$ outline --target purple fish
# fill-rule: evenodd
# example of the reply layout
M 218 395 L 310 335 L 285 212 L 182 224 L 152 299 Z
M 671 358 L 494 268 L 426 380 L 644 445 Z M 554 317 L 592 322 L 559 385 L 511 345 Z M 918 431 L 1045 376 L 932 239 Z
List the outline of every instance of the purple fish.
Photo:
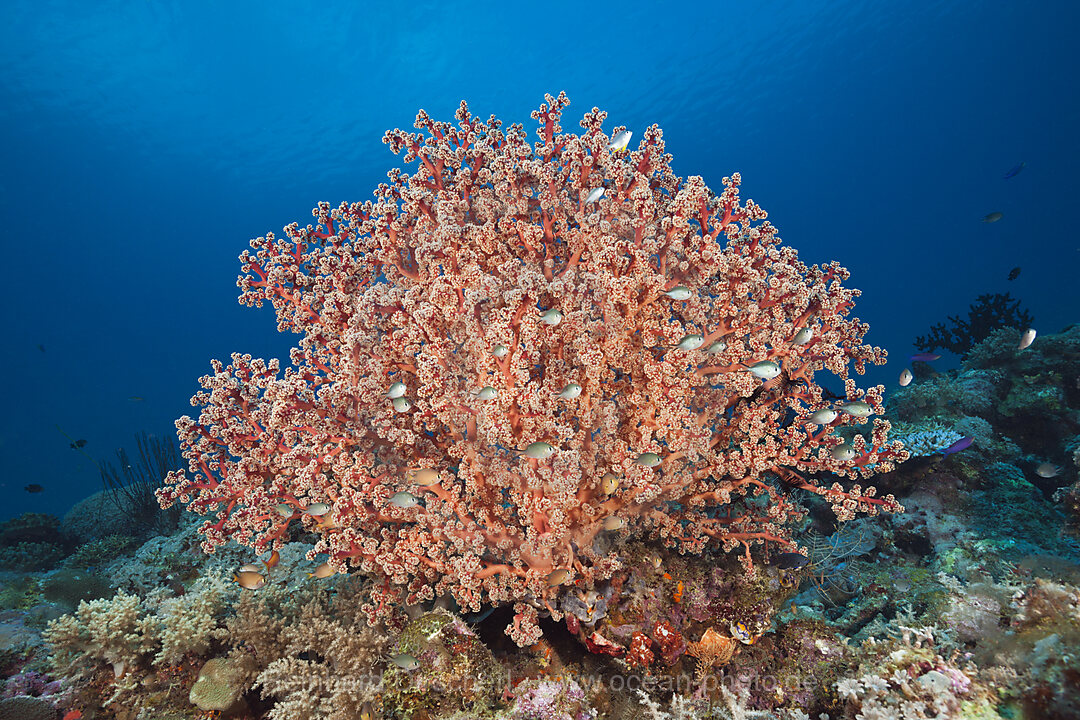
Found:
M 935 361 L 941 358 L 940 355 L 932 353 L 920 353 L 909 356 L 911 361 L 920 362 L 930 362 Z
M 1007 172 L 1003 177 L 1005 179 L 1009 179 L 1019 174 L 1026 166 L 1026 162 L 1022 161 Z
M 951 454 L 962 451 L 972 445 L 974 438 L 970 436 L 964 436 L 940 452 L 945 457 Z

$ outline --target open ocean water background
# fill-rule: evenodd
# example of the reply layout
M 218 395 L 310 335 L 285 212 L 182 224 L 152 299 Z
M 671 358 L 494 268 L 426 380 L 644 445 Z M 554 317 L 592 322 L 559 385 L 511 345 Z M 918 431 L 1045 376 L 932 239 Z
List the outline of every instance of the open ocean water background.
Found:
M 85 452 L 97 460 L 114 460 L 117 447 L 135 450 L 135 433 L 169 434 L 210 362 L 236 351 L 285 359 L 294 337 L 276 333 L 272 312 L 246 309 L 236 302 L 237 257 L 250 239 L 294 221 L 307 224 L 314 203 L 365 200 L 398 160 L 380 142 L 386 128 L 410 128 L 418 107 L 448 121 L 463 98 L 477 115 L 527 124 L 545 94 L 566 90 L 572 102 L 562 123 L 569 132 L 593 105 L 608 111 L 607 129 L 623 123 L 636 133 L 658 122 L 679 175 L 702 175 L 714 189 L 734 170 L 743 173 L 743 195 L 763 204 L 783 238 L 809 262 L 839 261 L 854 273 L 849 283 L 865 291 L 854 313 L 872 326 L 867 340 L 890 349 L 890 362 L 859 381 L 894 385 L 919 333 L 968 307 L 979 294 L 1009 291 L 1030 310 L 1044 335 L 1080 319 L 1080 238 L 1075 229 L 1080 161 L 1079 4 L 1068 2 L 710 2 L 660 9 L 660 4 L 399 2 L 387 3 L 32 2 L 7 0 L 0 5 L 0 196 L 4 394 L 0 430 L 0 519 L 31 511 L 59 514 L 101 485 L 97 468 L 63 435 L 86 440 Z M 1008 181 L 1002 175 L 1023 160 L 1026 169 Z M 990 212 L 1004 213 L 997 224 L 979 222 Z

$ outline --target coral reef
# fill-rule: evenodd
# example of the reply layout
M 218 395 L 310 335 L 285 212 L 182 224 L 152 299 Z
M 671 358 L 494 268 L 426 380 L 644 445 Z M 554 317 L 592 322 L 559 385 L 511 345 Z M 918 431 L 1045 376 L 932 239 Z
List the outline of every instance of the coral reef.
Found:
M 675 720 L 1069 719 L 1080 714 L 1080 326 L 1042 335 L 1021 351 L 1017 329 L 1000 328 L 972 346 L 958 371 L 935 373 L 925 367 L 889 397 L 846 384 L 847 402 L 829 403 L 806 369 L 877 354 L 856 343 L 863 331 L 839 309 L 853 298 L 838 267 L 804 268 L 756 219 L 759 208 L 735 199 L 736 179 L 715 197 L 694 179 L 675 183 L 656 130 L 635 150 L 615 148 L 592 112 L 580 138 L 558 129 L 560 99 L 539 114 L 541 142 L 531 147 L 521 131 L 459 114 L 467 130 L 419 118 L 430 138 L 396 131 L 387 142 L 423 168 L 410 180 L 397 173 L 372 205 L 317 208 L 317 225 L 258 240 L 247 258 L 245 297 L 274 303 L 283 324 L 306 332 L 286 378 L 243 375 L 258 364 L 243 357 L 204 380 L 200 420 L 180 421 L 189 470 L 173 476 L 161 495 L 216 514 L 210 521 L 186 512 L 167 533 L 132 542 L 96 497 L 68 515 L 58 535 L 54 518 L 30 515 L 6 526 L 0 548 L 51 542 L 66 557 L 45 570 L 0 571 L 0 668 L 6 678 L 0 717 L 102 720 Z M 753 311 L 705 316 L 723 288 L 679 300 L 672 281 L 704 288 L 716 263 L 745 276 L 747 294 L 767 283 Z M 567 297 L 595 280 L 597 303 L 630 359 L 618 359 L 552 287 L 561 280 Z M 826 275 L 831 282 L 813 299 L 836 312 L 811 322 L 767 303 Z M 715 332 L 710 323 L 724 323 L 725 349 L 677 348 L 680 334 Z M 860 514 L 880 498 L 852 483 L 871 473 L 894 513 Z M 513 453 L 546 428 L 555 454 Z M 603 221 L 628 257 L 621 260 L 590 233 Z M 777 362 L 777 378 L 755 378 L 745 366 L 762 356 Z M 516 263 L 493 268 L 477 249 L 511 253 Z M 675 263 L 688 248 L 704 255 L 697 270 Z M 517 243 L 475 229 L 485 217 Z M 359 267 L 379 274 L 363 286 L 348 284 Z M 750 319 L 763 310 L 779 329 L 771 334 Z M 416 240 L 417 227 L 437 235 L 437 248 Z M 532 314 L 559 306 L 558 325 Z M 546 395 L 572 379 L 582 392 Z M 641 322 L 641 336 L 628 339 L 621 324 Z M 884 441 L 890 424 L 907 451 Z M 488 329 L 467 324 L 476 307 Z M 696 450 L 678 456 L 680 438 Z

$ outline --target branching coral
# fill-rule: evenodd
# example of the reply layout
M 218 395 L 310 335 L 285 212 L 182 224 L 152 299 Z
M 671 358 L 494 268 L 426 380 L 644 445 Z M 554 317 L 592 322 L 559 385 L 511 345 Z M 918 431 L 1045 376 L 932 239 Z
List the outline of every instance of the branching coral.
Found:
M 539 142 L 531 143 L 523 127 L 475 117 L 462 102 L 455 125 L 418 114 L 418 133 L 390 130 L 383 141 L 417 172 L 393 171 L 372 202 L 317 206 L 314 224 L 255 239 L 242 258 L 241 303 L 276 308 L 279 328 L 303 334 L 282 377 L 279 364 L 236 354 L 228 366 L 216 361 L 193 401 L 202 414 L 176 422 L 189 472 L 171 473 L 159 499 L 217 516 L 202 527 L 208 552 L 230 537 L 259 548 L 282 543 L 295 523 L 317 532 L 335 570 L 355 567 L 378 580 L 366 612 L 373 623 L 402 599 L 411 604 L 450 593 L 463 608 L 518 602 L 517 641 L 535 640 L 537 630 L 523 607 L 556 608 L 569 583 L 593 588 L 619 568 L 618 553 L 596 542 L 604 533 L 640 532 L 688 554 L 713 545 L 742 550 L 748 569 L 752 544 L 791 544 L 786 526 L 803 512 L 790 491 L 795 487 L 823 496 L 841 517 L 901 509 L 893 497 L 878 498 L 871 487 L 817 484 L 822 475 L 861 480 L 907 456 L 887 439 L 888 423 L 876 419 L 873 432 L 850 441 L 832 431 L 881 412 L 882 386 L 861 391 L 847 373 L 885 360 L 885 351 L 861 343 L 868 326 L 849 316 L 859 292 L 843 286 L 849 272 L 836 263 L 808 266 L 780 238 L 757 203 L 739 198 L 740 175 L 732 174 L 717 195 L 699 178 L 674 175 L 659 127 L 647 128 L 636 150 L 625 146 L 627 134 L 602 130 L 606 114 L 595 108 L 581 120 L 582 135 L 564 132 L 559 122 L 568 100 L 561 94 L 535 112 Z M 846 402 L 831 408 L 814 376 L 823 369 L 845 378 Z

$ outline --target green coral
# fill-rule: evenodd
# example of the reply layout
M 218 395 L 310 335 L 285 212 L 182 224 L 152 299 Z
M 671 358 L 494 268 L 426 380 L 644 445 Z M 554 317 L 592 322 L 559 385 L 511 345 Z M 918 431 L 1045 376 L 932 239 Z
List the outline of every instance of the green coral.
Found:
M 0 591 L 0 610 L 22 610 L 27 609 L 41 602 L 41 596 L 38 579 L 32 576 L 24 576 L 5 585 Z
M 20 542 L 12 546 L 0 547 L 0 568 L 24 572 L 51 569 L 64 555 L 62 548 L 56 544 L 41 542 Z
M 250 670 L 225 657 L 217 657 L 209 660 L 203 665 L 196 680 L 189 693 L 190 702 L 203 710 L 216 711 L 226 711 L 238 704 L 244 692 L 250 684 Z
M 79 546 L 76 550 L 64 563 L 71 567 L 84 569 L 101 565 L 118 557 L 134 546 L 136 541 L 130 536 L 115 534 Z
M 490 651 L 473 631 L 460 619 L 445 611 L 437 611 L 422 616 L 408 625 L 400 637 L 394 654 L 404 653 L 419 660 L 419 669 L 407 670 L 391 664 L 383 675 L 383 717 L 407 719 L 426 717 L 441 717 L 466 707 L 474 716 L 488 714 L 496 708 L 503 686 L 504 673 Z
M 1032 415 L 1037 416 L 1058 415 L 1067 409 L 1062 376 L 1056 372 L 1046 372 L 1016 377 L 1006 397 L 998 406 L 998 411 L 1006 417 L 1025 416 Z
M 81 601 L 98 599 L 112 595 L 113 589 L 111 585 L 104 577 L 87 571 L 64 568 L 44 579 L 41 584 L 41 591 L 46 600 L 74 609 Z

